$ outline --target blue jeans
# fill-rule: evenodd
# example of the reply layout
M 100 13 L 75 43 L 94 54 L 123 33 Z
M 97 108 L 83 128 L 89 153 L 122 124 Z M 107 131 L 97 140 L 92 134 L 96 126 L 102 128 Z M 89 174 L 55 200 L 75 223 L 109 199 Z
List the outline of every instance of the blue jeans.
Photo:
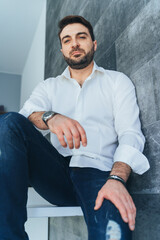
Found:
M 58 153 L 56 149 L 45 139 L 39 131 L 37 131 L 30 121 L 18 113 L 8 113 L 0 116 L 0 240 L 29 240 L 24 228 L 24 224 L 27 219 L 26 205 L 27 201 L 27 192 L 29 184 L 43 197 L 51 203 L 60 206 L 74 206 L 81 205 L 88 229 L 88 240 L 131 240 L 131 232 L 128 227 L 128 224 L 124 223 L 116 207 L 109 200 L 104 200 L 102 207 L 96 211 L 94 209 L 95 200 L 98 192 L 105 182 L 110 172 L 101 171 L 97 169 L 89 168 L 69 168 L 70 157 L 64 157 Z

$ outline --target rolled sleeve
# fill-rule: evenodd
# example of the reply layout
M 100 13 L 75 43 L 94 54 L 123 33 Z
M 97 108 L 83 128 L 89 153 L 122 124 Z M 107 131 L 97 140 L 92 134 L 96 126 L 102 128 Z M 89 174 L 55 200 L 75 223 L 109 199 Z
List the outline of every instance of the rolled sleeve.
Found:
M 122 144 L 123 145 L 119 145 L 114 155 L 114 162 L 123 162 L 129 165 L 133 171 L 134 172 L 141 175 L 142 174 L 147 171 L 150 167 L 147 159 L 140 151 L 133 147 L 128 145 Z

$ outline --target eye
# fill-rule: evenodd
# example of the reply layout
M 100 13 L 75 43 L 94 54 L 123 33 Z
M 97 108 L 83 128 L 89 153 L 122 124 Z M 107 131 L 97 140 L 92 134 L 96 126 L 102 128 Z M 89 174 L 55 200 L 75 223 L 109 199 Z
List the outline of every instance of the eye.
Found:
M 87 37 L 84 36 L 80 36 L 81 39 L 85 39 Z
M 69 41 L 69 39 L 67 39 L 63 41 L 65 42 L 63 43 L 68 43 Z

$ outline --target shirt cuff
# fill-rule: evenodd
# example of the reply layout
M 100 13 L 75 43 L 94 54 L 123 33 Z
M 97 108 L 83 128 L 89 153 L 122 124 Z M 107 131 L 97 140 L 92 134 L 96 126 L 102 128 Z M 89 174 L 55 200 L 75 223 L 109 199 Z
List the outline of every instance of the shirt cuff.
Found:
M 141 175 L 149 169 L 150 167 L 148 160 L 140 151 L 133 147 L 128 145 L 123 144 L 118 146 L 114 155 L 114 162 L 123 162 L 127 164 L 131 167 L 132 171 L 140 175 Z

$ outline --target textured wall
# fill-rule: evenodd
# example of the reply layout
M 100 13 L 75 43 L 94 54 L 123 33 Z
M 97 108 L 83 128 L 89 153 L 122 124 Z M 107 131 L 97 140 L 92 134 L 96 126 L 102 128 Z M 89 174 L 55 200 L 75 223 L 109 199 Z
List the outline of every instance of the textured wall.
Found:
M 137 94 L 138 102 L 140 109 L 140 117 L 142 121 L 142 129 L 146 137 L 146 144 L 144 152 L 150 162 L 151 168 L 148 172 L 141 176 L 133 174 L 129 181 L 129 187 L 137 207 L 137 224 L 133 239 L 136 240 L 155 240 L 159 239 L 160 220 L 159 213 L 160 187 L 160 174 L 159 172 L 160 166 L 160 74 L 160 1 L 158 0 L 91 0 L 74 0 L 76 1 L 68 0 L 48 0 L 47 9 L 46 54 L 46 59 L 45 74 L 46 78 L 50 76 L 55 76 L 63 71 L 66 66 L 59 50 L 60 48 L 59 41 L 57 37 L 57 23 L 63 17 L 69 14 L 78 14 L 84 16 L 91 22 L 94 27 L 95 35 L 98 42 L 98 48 L 95 57 L 96 62 L 100 65 L 106 68 L 121 71 L 127 74 L 132 80 L 135 85 Z M 85 239 L 79 236 L 77 239 Z M 51 220 L 51 228 L 53 223 Z M 57 237 L 57 240 L 62 239 Z M 72 221 L 70 218 L 68 221 Z

